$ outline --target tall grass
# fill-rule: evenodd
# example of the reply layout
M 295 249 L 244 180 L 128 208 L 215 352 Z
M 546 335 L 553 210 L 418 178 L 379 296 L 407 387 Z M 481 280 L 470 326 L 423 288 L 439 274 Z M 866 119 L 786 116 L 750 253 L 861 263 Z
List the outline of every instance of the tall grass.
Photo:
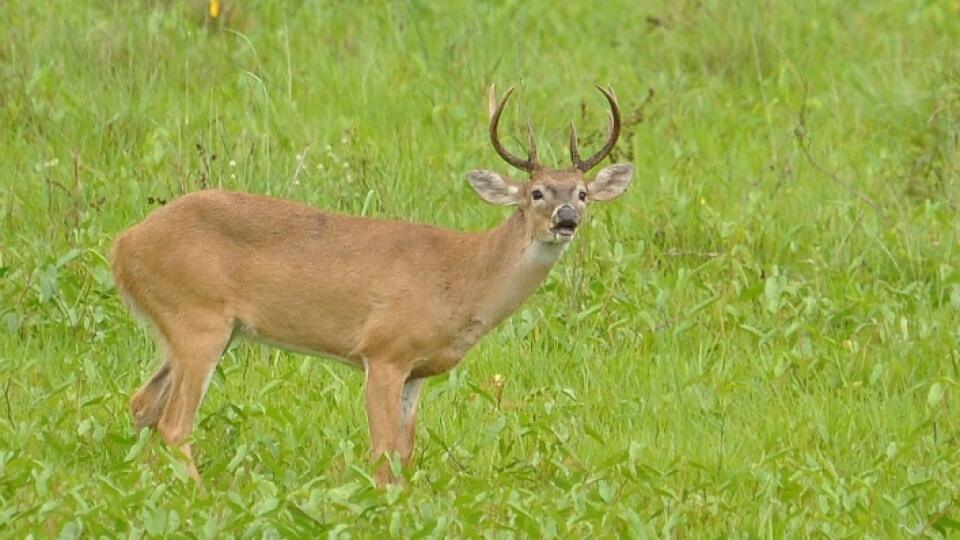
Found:
M 7 2 L 0 12 L 0 245 L 0 529 L 12 536 L 448 536 L 671 537 L 948 536 L 959 528 L 960 280 L 957 207 L 960 170 L 960 5 L 956 2 L 562 2 L 232 2 L 229 21 L 209 20 L 202 2 Z M 237 345 L 222 360 L 203 407 L 194 440 L 208 493 L 197 492 L 180 462 L 147 433 L 133 432 L 126 399 L 155 367 L 155 348 L 117 302 L 104 254 L 116 233 L 184 192 L 211 187 L 268 193 L 347 213 L 395 217 L 473 231 L 497 224 L 506 214 L 480 203 L 463 179 L 470 168 L 508 170 L 488 147 L 484 88 L 519 84 L 519 98 L 504 127 L 519 135 L 527 118 L 536 122 L 543 161 L 564 166 L 567 122 L 576 120 L 586 147 L 601 141 L 606 108 L 593 83 L 613 85 L 629 119 L 614 158 L 637 165 L 632 191 L 615 203 L 596 207 L 585 230 L 534 298 L 475 349 L 461 366 L 429 383 L 422 400 L 418 457 L 405 486 L 378 491 L 370 483 L 361 376 L 336 364 L 250 345 Z

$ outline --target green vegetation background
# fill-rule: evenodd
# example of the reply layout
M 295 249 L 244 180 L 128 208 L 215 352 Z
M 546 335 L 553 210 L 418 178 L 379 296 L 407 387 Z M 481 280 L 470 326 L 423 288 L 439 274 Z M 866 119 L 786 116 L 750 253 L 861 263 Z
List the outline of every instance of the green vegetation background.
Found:
M 960 165 L 960 1 L 720 1 L 297 2 L 235 1 L 212 21 L 203 2 L 6 0 L 0 8 L 0 274 L 0 530 L 9 536 L 332 537 L 764 537 L 948 535 L 960 527 L 958 449 L 960 358 L 960 274 L 957 209 Z M 592 84 L 612 84 L 629 119 L 614 158 L 637 165 L 633 188 L 617 202 L 596 206 L 589 223 L 540 291 L 453 371 L 428 383 L 422 401 L 418 456 L 405 488 L 371 488 L 360 374 L 333 363 L 244 344 L 228 352 L 212 382 L 194 439 L 209 494 L 198 494 L 179 462 L 152 437 L 132 431 L 125 401 L 156 365 L 154 344 L 117 303 L 105 258 L 112 238 L 165 201 L 205 186 L 269 193 L 348 213 L 395 217 L 473 231 L 491 226 L 507 214 L 476 199 L 463 177 L 473 167 L 510 172 L 488 146 L 484 90 L 489 83 L 520 88 L 504 127 L 517 136 L 528 117 L 536 123 L 543 161 L 564 166 L 567 122 L 576 120 L 586 147 L 595 148 L 605 130 L 605 104 Z

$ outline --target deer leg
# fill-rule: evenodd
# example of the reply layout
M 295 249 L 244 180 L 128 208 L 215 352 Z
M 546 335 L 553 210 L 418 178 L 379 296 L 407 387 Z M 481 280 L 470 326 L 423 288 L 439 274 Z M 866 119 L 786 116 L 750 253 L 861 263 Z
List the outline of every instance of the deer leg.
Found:
M 366 368 L 366 406 L 371 442 L 371 459 L 375 462 L 379 461 L 385 456 L 392 458 L 399 449 L 401 410 L 401 396 L 407 374 L 391 365 L 374 364 L 368 361 L 364 363 Z M 389 462 L 384 462 L 377 467 L 374 478 L 381 487 L 393 480 Z
M 187 459 L 189 474 L 200 484 L 200 477 L 192 458 L 190 446 L 186 441 L 192 432 L 196 413 L 199 408 L 214 370 L 232 335 L 232 324 L 225 320 L 216 321 L 217 317 L 183 319 L 185 324 L 179 325 L 180 334 L 167 335 L 170 347 L 171 379 L 168 400 L 156 428 L 168 445 L 177 446 Z
M 417 408 L 420 392 L 425 379 L 420 378 L 416 379 L 409 379 L 404 382 L 401 395 L 398 450 L 404 466 L 409 466 L 412 461 L 415 437 Z
M 135 427 L 138 431 L 144 427 L 155 429 L 169 397 L 171 366 L 168 358 L 145 385 L 137 391 L 130 401 L 130 407 Z

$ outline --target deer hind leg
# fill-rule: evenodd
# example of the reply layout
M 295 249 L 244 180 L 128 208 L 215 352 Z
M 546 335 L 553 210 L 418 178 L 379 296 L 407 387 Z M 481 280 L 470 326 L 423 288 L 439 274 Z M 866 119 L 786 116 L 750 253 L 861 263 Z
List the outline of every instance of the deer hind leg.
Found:
M 407 373 L 389 364 L 375 364 L 365 360 L 366 376 L 366 407 L 372 448 L 371 459 L 375 462 L 380 461 L 385 456 L 394 457 L 394 453 L 400 450 L 401 398 Z M 374 478 L 381 487 L 393 480 L 388 462 L 383 462 L 376 469 Z
M 199 482 L 199 474 L 193 461 L 189 444 L 185 442 L 192 432 L 195 418 L 216 365 L 230 341 L 233 331 L 233 322 L 219 314 L 180 316 L 175 325 L 168 325 L 166 335 L 169 348 L 170 384 L 167 401 L 157 424 L 157 429 L 167 445 L 178 447 L 188 460 L 188 468 L 192 477 Z
M 135 427 L 138 431 L 144 427 L 156 428 L 163 410 L 168 400 L 170 392 L 172 367 L 168 357 L 163 364 L 151 378 L 130 400 L 130 407 Z
M 409 466 L 412 461 L 415 437 L 417 408 L 420 393 L 425 379 L 420 378 L 406 380 L 403 385 L 401 396 L 398 449 L 403 466 Z

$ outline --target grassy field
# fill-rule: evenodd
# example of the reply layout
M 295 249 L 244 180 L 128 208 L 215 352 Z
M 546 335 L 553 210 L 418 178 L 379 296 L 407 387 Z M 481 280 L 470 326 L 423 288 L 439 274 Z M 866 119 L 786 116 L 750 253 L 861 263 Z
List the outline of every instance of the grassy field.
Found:
M 0 536 L 343 537 L 851 537 L 950 536 L 960 529 L 960 77 L 960 1 L 820 2 L 594 2 L 234 2 L 218 22 L 204 17 L 204 2 L 42 2 L 7 0 L 0 6 L 0 195 L 0 532 Z M 405 486 L 378 491 L 371 482 L 361 374 L 331 362 L 241 343 L 224 356 L 201 411 L 194 441 L 208 493 L 198 493 L 179 461 L 148 433 L 133 431 L 126 400 L 157 365 L 155 346 L 117 301 L 105 257 L 115 235 L 170 199 L 205 186 L 268 193 L 347 213 L 394 217 L 473 231 L 493 226 L 508 214 L 479 201 L 463 177 L 472 168 L 510 172 L 487 143 L 485 89 L 520 86 L 504 127 L 517 136 L 528 117 L 536 122 L 542 161 L 566 167 L 566 124 L 576 119 L 585 148 L 594 149 L 604 133 L 606 106 L 592 84 L 611 84 L 629 121 L 613 159 L 636 164 L 633 187 L 620 201 L 600 206 L 540 291 L 451 372 L 428 383 L 421 404 L 418 454 Z

